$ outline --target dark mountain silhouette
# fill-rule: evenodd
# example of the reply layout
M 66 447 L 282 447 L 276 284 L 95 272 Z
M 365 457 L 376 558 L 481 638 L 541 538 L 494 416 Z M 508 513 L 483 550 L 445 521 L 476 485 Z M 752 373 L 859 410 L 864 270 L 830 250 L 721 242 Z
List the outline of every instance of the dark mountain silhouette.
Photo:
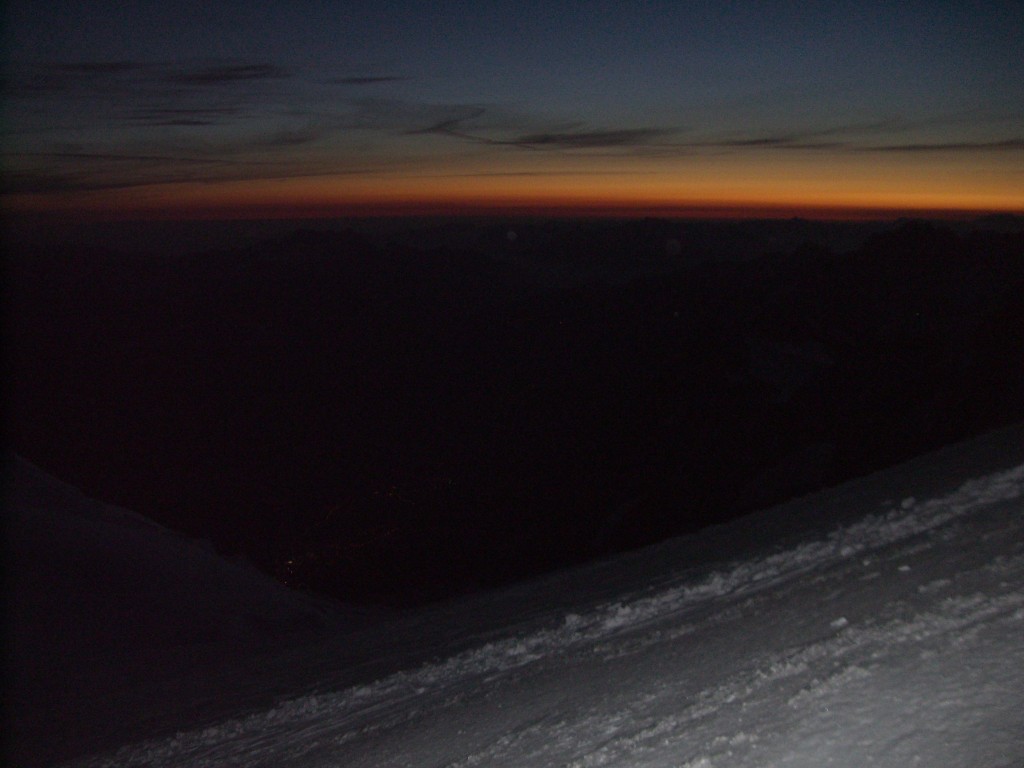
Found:
M 249 557 L 289 583 L 349 599 L 413 602 L 503 582 L 698 528 L 895 462 L 1024 417 L 1024 231 L 1004 225 L 954 228 L 912 221 L 885 226 L 803 222 L 646 222 L 517 221 L 292 233 L 234 249 L 142 255 L 85 245 L 28 246 L 9 257 L 6 330 L 9 444 L 18 452 L 87 492 Z

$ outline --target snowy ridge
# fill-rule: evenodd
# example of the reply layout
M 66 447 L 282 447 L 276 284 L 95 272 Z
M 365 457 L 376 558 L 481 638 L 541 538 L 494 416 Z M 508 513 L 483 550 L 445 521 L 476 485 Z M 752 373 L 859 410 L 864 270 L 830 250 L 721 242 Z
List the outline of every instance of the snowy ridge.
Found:
M 1018 501 L 1024 489 L 1023 465 L 968 482 L 949 495 L 921 502 L 911 497 L 818 539 L 664 586 L 653 594 L 637 594 L 584 611 L 552 616 L 547 628 L 495 641 L 364 685 L 285 701 L 267 711 L 74 763 L 78 766 L 349 765 L 686 765 L 694 767 L 762 765 L 768 755 L 787 765 L 862 764 L 864 753 L 843 753 L 844 743 L 882 744 L 885 764 L 926 764 L 928 740 L 907 738 L 907 728 L 943 728 L 955 708 L 961 736 L 945 740 L 933 757 L 961 756 L 948 765 L 997 764 L 1007 755 L 1024 756 L 1021 716 L 1001 714 L 1005 722 L 984 722 L 984 744 L 955 703 L 977 691 L 974 711 L 1020 712 L 1024 701 L 1024 558 Z M 933 714 L 935 721 L 907 725 L 906 701 Z M 949 575 L 935 570 L 955 557 L 966 558 L 964 567 Z M 979 684 L 998 662 L 1000 685 Z M 965 555 L 964 541 L 976 542 L 976 553 Z M 750 636 L 759 633 L 756 652 L 750 654 Z M 787 741 L 772 740 L 773 732 L 789 732 Z M 868 606 L 882 592 L 885 604 Z
M 362 611 L 291 591 L 246 563 L 224 559 L 206 542 L 190 539 L 133 512 L 88 497 L 14 454 L 4 455 L 4 563 L 7 573 L 4 594 L 4 669 L 8 764 L 45 765 L 82 753 L 116 747 L 134 732 L 136 739 L 152 736 L 151 722 L 194 722 L 197 717 L 223 718 L 223 678 L 236 692 L 240 687 L 230 671 L 251 662 L 253 654 L 271 653 L 371 622 Z
M 5 469 L 12 478 L 7 519 L 7 555 L 12 563 L 11 610 L 17 618 L 13 639 L 29 648 L 44 642 L 54 655 L 73 656 L 81 652 L 83 638 L 94 639 L 93 652 L 102 655 L 118 645 L 133 653 L 141 649 L 222 642 L 260 644 L 271 631 L 284 635 L 309 631 L 334 619 L 335 606 L 292 592 L 244 562 L 230 561 L 219 556 L 208 542 L 188 539 L 134 512 L 88 498 L 77 489 L 59 481 L 16 455 L 5 456 Z

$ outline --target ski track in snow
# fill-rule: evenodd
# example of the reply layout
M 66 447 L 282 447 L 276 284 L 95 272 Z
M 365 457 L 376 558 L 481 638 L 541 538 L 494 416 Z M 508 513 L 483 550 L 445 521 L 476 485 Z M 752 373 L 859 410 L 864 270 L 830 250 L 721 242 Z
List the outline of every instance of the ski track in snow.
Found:
M 671 584 L 584 611 L 553 616 L 547 628 L 494 641 L 365 685 L 283 701 L 272 709 L 166 739 L 127 746 L 114 753 L 72 762 L 74 766 L 372 765 L 477 766 L 661 766 L 862 765 L 867 744 L 896 765 L 967 765 L 982 756 L 992 766 L 1007 765 L 1006 756 L 1024 757 L 1024 716 L 999 715 L 1006 722 L 963 722 L 962 698 L 974 695 L 971 712 L 1024 712 L 1024 557 L 1020 514 L 988 536 L 1001 542 L 1001 553 L 966 574 L 1000 586 L 957 593 L 950 574 L 919 584 L 910 597 L 890 602 L 882 615 L 818 615 L 816 636 L 761 643 L 758 637 L 745 637 L 742 663 L 704 671 L 681 663 L 695 654 L 693 635 L 714 639 L 749 614 L 766 621 L 790 592 L 829 607 L 829 589 L 838 595 L 854 580 L 869 591 L 885 563 L 888 578 L 913 577 L 911 564 L 937 546 L 957 547 L 958 525 L 968 526 L 972 515 L 1022 496 L 1024 466 L 968 482 L 947 496 L 923 502 L 910 498 L 817 540 Z M 954 710 L 967 737 L 941 736 Z M 922 730 L 935 729 L 934 754 L 922 746 Z M 922 713 L 910 724 L 901 713 L 914 708 Z M 1001 670 L 988 669 L 993 653 L 1001 658 Z M 609 669 L 604 691 L 599 677 Z

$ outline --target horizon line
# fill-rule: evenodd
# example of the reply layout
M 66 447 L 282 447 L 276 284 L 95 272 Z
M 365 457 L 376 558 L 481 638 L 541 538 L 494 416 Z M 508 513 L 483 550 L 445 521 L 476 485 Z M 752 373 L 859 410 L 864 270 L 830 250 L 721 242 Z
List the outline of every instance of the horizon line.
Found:
M 781 219 L 802 219 L 820 221 L 896 221 L 901 219 L 968 220 L 992 216 L 1024 216 L 1024 209 L 970 207 L 826 205 L 760 204 L 648 204 L 634 205 L 610 203 L 571 204 L 487 203 L 442 203 L 404 201 L 398 202 L 329 205 L 174 206 L 112 210 L 83 209 L 21 210 L 0 207 L 3 227 L 22 224 L 84 225 L 106 223 L 187 222 L 357 219 L 452 218 L 625 219 L 758 220 Z

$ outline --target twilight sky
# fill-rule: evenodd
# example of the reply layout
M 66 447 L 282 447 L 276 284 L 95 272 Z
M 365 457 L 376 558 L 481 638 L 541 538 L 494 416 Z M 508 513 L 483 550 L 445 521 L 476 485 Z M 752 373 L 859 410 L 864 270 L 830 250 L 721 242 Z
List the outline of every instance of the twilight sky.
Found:
M 848 209 L 1024 211 L 1024 2 L 718 2 L 311 2 L 53 1 L 9 0 L 4 28 L 3 207 L 9 211 L 52 211 L 82 217 L 274 216 L 486 210 L 552 212 L 800 214 Z

